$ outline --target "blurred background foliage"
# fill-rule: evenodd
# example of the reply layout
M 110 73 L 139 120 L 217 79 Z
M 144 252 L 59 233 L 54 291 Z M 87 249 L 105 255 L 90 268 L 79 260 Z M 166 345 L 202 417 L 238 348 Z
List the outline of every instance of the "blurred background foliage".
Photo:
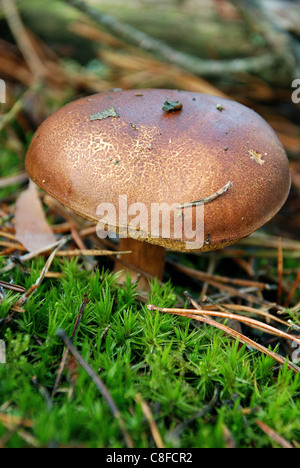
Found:
M 45 2 L 38 0 L 1 0 L 0 5 L 0 76 L 6 83 L 7 103 L 1 105 L 0 126 L 1 151 L 12 148 L 24 159 L 25 150 L 32 134 L 45 117 L 68 101 L 82 96 L 115 88 L 125 89 L 154 87 L 183 89 L 224 96 L 238 101 L 254 109 L 265 118 L 278 134 L 290 158 L 293 183 L 289 202 L 273 223 L 284 235 L 300 238 L 300 208 L 299 203 L 300 181 L 300 116 L 299 103 L 292 101 L 292 82 L 300 76 L 300 6 L 298 1 L 268 0 L 163 0 L 134 0 L 127 2 L 120 0 L 56 0 Z

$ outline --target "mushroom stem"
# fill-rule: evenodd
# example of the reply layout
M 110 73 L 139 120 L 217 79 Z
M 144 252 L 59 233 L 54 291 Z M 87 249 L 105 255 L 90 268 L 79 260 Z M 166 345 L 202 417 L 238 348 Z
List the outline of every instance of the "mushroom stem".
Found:
M 138 281 L 138 289 L 148 291 L 150 290 L 148 281 L 151 277 L 155 277 L 160 280 L 162 279 L 164 270 L 165 260 L 165 248 L 160 246 L 151 244 L 131 238 L 121 238 L 119 244 L 119 251 L 132 251 L 132 253 L 128 254 L 120 259 L 116 259 L 114 270 L 115 272 L 123 270 L 123 273 L 118 280 L 121 282 L 125 281 L 127 272 L 129 273 L 133 282 Z

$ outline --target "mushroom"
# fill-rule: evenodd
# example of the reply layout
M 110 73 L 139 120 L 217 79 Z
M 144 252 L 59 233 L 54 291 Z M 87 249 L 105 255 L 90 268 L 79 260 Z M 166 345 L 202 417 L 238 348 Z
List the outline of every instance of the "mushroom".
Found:
M 157 89 L 105 92 L 80 99 L 66 105 L 45 120 L 33 137 L 26 156 L 26 169 L 31 179 L 40 187 L 79 215 L 98 223 L 100 236 L 107 236 L 107 230 L 119 233 L 120 249 L 133 251 L 116 261 L 116 270 L 129 268 L 132 274 L 144 273 L 161 279 L 163 274 L 165 249 L 180 251 L 207 251 L 221 249 L 249 235 L 270 220 L 284 204 L 290 190 L 290 176 L 288 160 L 283 147 L 275 133 L 265 120 L 252 110 L 239 103 L 220 97 L 185 91 Z M 163 225 L 169 214 L 169 226 Z

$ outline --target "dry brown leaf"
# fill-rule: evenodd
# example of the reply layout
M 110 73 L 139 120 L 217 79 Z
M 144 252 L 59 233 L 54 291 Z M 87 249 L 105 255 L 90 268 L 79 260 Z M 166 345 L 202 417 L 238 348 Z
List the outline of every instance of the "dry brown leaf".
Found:
M 26 249 L 30 252 L 52 244 L 56 242 L 56 238 L 47 222 L 39 196 L 37 189 L 34 183 L 30 182 L 28 189 L 22 192 L 16 203 L 15 220 L 16 239 L 23 244 Z

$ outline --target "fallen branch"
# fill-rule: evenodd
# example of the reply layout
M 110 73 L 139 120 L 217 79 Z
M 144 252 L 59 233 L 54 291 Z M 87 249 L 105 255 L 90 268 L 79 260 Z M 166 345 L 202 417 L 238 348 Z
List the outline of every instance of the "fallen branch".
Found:
M 82 12 L 98 24 L 105 27 L 117 37 L 135 45 L 144 50 L 155 54 L 161 57 L 167 62 L 179 66 L 185 70 L 200 76 L 221 76 L 228 74 L 241 72 L 254 73 L 259 73 L 262 69 L 271 68 L 277 63 L 277 57 L 272 54 L 265 54 L 254 57 L 241 58 L 229 60 L 205 60 L 176 50 L 169 46 L 163 42 L 148 35 L 127 24 L 122 23 L 112 16 L 103 13 L 80 0 L 64 0 L 71 5 Z

